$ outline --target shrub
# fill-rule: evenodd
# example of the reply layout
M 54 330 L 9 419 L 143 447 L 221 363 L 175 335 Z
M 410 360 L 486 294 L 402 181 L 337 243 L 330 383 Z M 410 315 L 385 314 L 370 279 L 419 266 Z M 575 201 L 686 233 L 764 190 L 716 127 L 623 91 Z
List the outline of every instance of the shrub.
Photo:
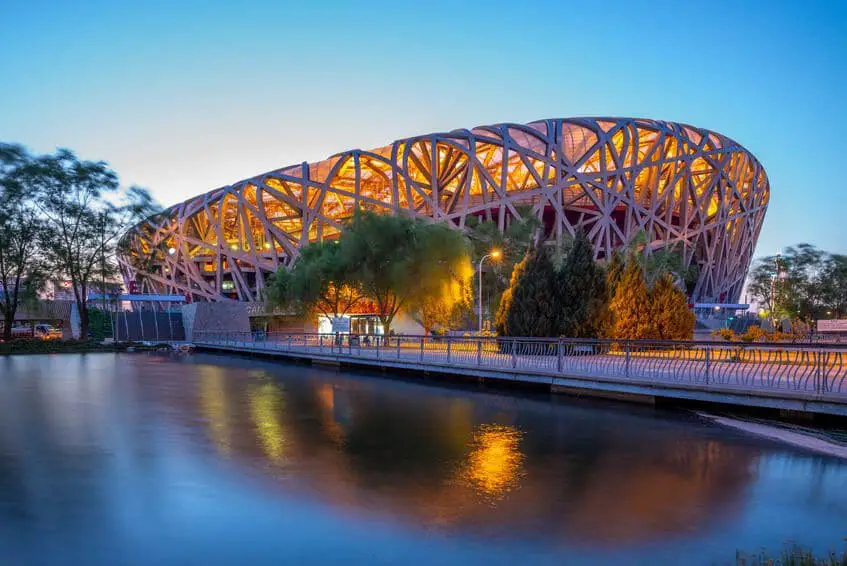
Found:
M 766 336 L 766 332 L 758 326 L 754 326 L 747 327 L 747 330 L 740 337 L 741 341 L 750 343 L 761 340 Z
M 728 328 L 719 328 L 721 329 L 716 329 L 711 332 L 711 335 L 715 337 L 722 338 L 724 341 L 729 342 L 736 340 L 736 334 L 732 329 Z

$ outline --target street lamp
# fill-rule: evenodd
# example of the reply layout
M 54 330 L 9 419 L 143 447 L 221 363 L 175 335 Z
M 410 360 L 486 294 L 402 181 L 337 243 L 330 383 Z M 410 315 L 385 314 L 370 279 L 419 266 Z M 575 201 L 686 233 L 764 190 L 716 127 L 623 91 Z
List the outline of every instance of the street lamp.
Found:
M 479 325 L 478 331 L 480 335 L 482 331 L 482 281 L 482 267 L 484 260 L 490 257 L 495 260 L 499 260 L 502 254 L 501 250 L 497 249 L 492 249 L 489 253 L 485 255 L 480 259 L 478 267 L 479 279 L 479 311 L 478 315 Z

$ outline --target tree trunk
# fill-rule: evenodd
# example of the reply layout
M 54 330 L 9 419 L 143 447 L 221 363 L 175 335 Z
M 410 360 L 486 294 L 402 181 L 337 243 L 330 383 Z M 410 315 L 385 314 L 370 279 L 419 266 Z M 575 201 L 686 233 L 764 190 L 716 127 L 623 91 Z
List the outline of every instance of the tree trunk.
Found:
M 78 304 L 78 307 L 80 319 L 80 340 L 88 340 L 89 320 L 87 306 Z
M 14 324 L 14 312 L 10 309 L 4 311 L 4 322 L 3 341 L 6 342 L 10 341 L 12 338 L 12 328 Z

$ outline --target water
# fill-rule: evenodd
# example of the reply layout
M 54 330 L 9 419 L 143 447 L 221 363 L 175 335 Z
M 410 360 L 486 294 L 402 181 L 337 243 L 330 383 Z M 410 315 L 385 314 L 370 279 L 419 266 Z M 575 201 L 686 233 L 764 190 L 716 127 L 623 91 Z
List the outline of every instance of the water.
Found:
M 511 394 L 392 379 L 377 375 L 200 354 L 184 357 L 139 354 L 0 357 L 0 565 L 71 565 L 486 564 L 733 564 L 736 550 L 779 549 L 789 539 L 823 551 L 842 548 L 847 534 L 847 464 L 709 424 L 687 414 L 555 397 Z

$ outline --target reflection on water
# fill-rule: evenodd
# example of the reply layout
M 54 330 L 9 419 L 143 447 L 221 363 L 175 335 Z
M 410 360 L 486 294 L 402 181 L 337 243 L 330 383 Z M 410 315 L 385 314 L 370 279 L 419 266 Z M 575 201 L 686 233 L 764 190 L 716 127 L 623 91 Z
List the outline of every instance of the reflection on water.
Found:
M 519 445 L 521 433 L 515 427 L 498 425 L 482 424 L 474 434 L 472 443 L 465 467 L 465 476 L 479 488 L 486 495 L 500 499 L 505 493 L 517 485 L 521 472 L 521 466 L 523 458 Z
M 463 390 L 306 367 L 202 355 L 180 358 L 140 355 L 0 358 L 0 553 L 32 564 L 69 563 L 136 563 L 273 564 L 282 562 L 441 563 L 561 563 L 568 560 L 598 563 L 723 563 L 739 548 L 775 547 L 790 539 L 827 548 L 840 543 L 847 523 L 847 467 L 840 462 L 806 454 L 679 415 L 641 408 Z

